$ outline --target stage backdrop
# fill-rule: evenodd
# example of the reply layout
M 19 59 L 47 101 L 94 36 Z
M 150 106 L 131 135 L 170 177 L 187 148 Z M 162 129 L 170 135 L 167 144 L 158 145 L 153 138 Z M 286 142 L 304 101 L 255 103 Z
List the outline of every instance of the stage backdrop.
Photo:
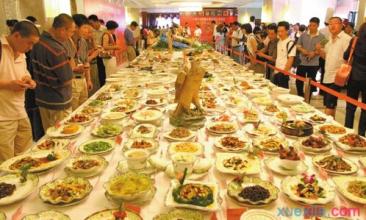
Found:
M 202 33 L 201 41 L 206 42 L 212 42 L 212 35 L 213 29 L 210 21 L 216 20 L 216 24 L 224 23 L 229 24 L 235 21 L 237 21 L 238 17 L 237 9 L 233 8 L 205 8 L 199 12 L 180 12 L 180 25 L 184 26 L 187 22 L 191 30 L 192 35 L 193 34 L 197 24 L 201 25 Z
M 124 42 L 124 40 L 123 33 L 126 26 L 125 15 L 125 10 L 123 6 L 110 2 L 103 0 L 84 0 L 84 10 L 86 15 L 88 16 L 91 14 L 95 14 L 106 22 L 109 20 L 113 20 L 117 22 L 119 24 L 119 28 L 116 30 L 117 42 L 117 44 L 124 50 L 121 50 L 116 53 L 117 59 L 117 63 L 120 64 L 126 59 L 125 49 L 126 49 Z

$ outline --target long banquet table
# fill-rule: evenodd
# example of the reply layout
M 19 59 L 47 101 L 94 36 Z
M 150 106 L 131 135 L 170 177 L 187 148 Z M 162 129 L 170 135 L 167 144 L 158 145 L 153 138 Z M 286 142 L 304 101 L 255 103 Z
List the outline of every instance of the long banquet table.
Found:
M 24 215 L 52 209 L 65 213 L 73 220 L 81 220 L 95 212 L 111 208 L 116 208 L 115 204 L 109 201 L 105 196 L 104 184 L 113 175 L 117 174 L 116 167 L 118 162 L 124 159 L 122 151 L 123 146 L 129 138 L 130 131 L 136 123 L 130 118 L 125 123 L 126 128 L 121 136 L 123 141 L 109 154 L 104 155 L 109 164 L 100 176 L 94 177 L 89 179 L 93 187 L 91 194 L 81 203 L 73 206 L 61 207 L 48 205 L 42 202 L 38 195 L 39 189 L 35 189 L 33 193 L 22 201 L 11 205 L 0 207 L 0 211 L 4 212 L 9 219 L 21 219 Z M 207 71 L 213 74 L 213 80 L 204 80 L 204 84 L 208 86 L 217 98 L 217 103 L 225 108 L 225 113 L 235 118 L 241 112 L 232 107 L 225 106 L 227 93 L 221 88 L 226 87 L 231 88 L 234 84 L 233 77 L 238 81 L 246 78 L 245 73 L 249 73 L 243 66 L 241 71 L 235 71 L 239 67 L 233 68 L 234 63 L 227 57 L 217 53 L 215 55 L 221 63 L 213 65 L 206 62 Z M 141 205 L 140 215 L 145 219 L 152 219 L 155 215 L 166 212 L 170 209 L 164 205 L 167 192 L 169 188 L 171 179 L 161 172 L 152 175 L 157 191 L 152 201 Z M 218 184 L 221 201 L 220 209 L 215 213 L 217 219 L 235 219 L 227 216 L 228 210 L 240 207 L 226 196 L 226 186 L 235 176 L 219 173 L 213 165 L 206 176 L 199 180 L 207 182 L 213 182 Z M 159 82 L 159 77 L 155 77 L 149 72 L 135 68 L 124 68 L 112 76 L 118 80 L 108 80 L 126 84 L 139 83 L 123 77 L 130 72 L 141 78 L 140 84 L 146 84 Z M 209 135 L 204 127 L 197 131 L 196 140 L 204 146 L 204 157 L 214 160 L 217 150 L 213 145 L 217 137 Z M 168 111 L 166 111 L 161 123 L 158 136 L 159 148 L 158 152 L 163 158 L 167 158 L 167 150 L 169 143 L 162 135 L 173 127 L 169 123 Z M 95 121 L 91 124 L 77 137 L 71 140 L 69 147 L 74 157 L 81 154 L 78 150 L 78 146 L 87 140 L 92 139 L 90 132 L 100 120 L 98 116 Z M 304 208 L 305 206 L 289 200 L 281 191 L 277 200 L 271 206 L 259 208 L 271 211 L 276 215 L 280 213 L 279 209 L 286 208 Z M 324 207 L 328 210 L 335 207 L 361 208 L 361 215 L 351 219 L 366 219 L 366 208 L 345 199 L 337 192 L 335 200 Z M 169 99 L 174 101 L 174 81 L 178 68 L 169 68 L 169 63 L 159 64 L 155 71 L 170 75 L 171 82 L 165 84 L 171 91 Z M 65 177 L 64 167 L 66 162 L 51 171 L 41 175 L 38 187 L 57 178 Z M 277 175 L 266 168 L 262 159 L 259 177 L 272 182 L 280 189 L 283 176 Z M 111 83 L 108 83 L 103 87 L 83 105 L 79 107 L 78 111 L 106 90 Z M 313 167 L 310 155 L 305 155 L 305 162 L 309 168 L 308 172 L 317 174 L 317 170 Z M 261 114 L 263 122 L 273 123 L 279 130 L 279 126 L 272 121 L 269 116 Z M 345 156 L 358 164 L 359 155 L 344 154 Z M 182 52 L 174 52 L 172 60 L 178 62 L 182 56 Z M 107 108 L 112 106 L 113 101 L 122 98 L 121 93 L 115 93 L 112 101 L 108 104 Z M 282 216 L 278 219 L 304 219 L 304 216 L 294 216 L 288 217 Z M 239 128 L 238 135 L 249 125 L 238 122 Z M 360 164 L 357 175 L 361 176 L 365 175 Z M 244 97 L 243 93 L 238 88 L 237 95 Z M 142 63 L 146 57 L 145 53 L 139 59 Z M 295 117 L 300 118 L 295 112 L 289 112 Z M 210 219 L 212 213 L 206 213 L 205 216 Z M 331 153 L 338 154 L 337 150 L 333 148 Z M 146 100 L 146 94 L 144 94 L 141 103 Z M 333 185 L 331 178 L 327 180 L 329 184 Z M 288 138 L 290 144 L 296 140 Z M 252 107 L 259 109 L 256 105 Z M 268 154 L 263 156 L 267 158 Z

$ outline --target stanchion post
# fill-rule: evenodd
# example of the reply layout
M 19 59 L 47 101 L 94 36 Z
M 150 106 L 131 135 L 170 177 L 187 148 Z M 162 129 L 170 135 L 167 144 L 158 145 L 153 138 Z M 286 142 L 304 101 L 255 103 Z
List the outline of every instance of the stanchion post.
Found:
M 305 101 L 306 103 L 310 103 L 311 93 L 312 93 L 311 88 L 311 78 L 309 78 L 307 77 L 305 82 L 304 85 L 304 95 Z

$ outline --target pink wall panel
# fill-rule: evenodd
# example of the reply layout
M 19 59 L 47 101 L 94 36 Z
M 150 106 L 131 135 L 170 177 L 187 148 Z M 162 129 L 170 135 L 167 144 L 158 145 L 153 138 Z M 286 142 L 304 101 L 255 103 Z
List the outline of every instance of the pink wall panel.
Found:
M 123 55 L 125 50 L 125 46 L 124 42 L 123 33 L 126 26 L 125 11 L 124 7 L 117 4 L 106 2 L 108 1 L 102 0 L 84 0 L 84 7 L 85 13 L 88 17 L 91 14 L 95 14 L 106 22 L 109 20 L 113 20 L 117 22 L 119 24 L 119 28 L 116 30 L 117 40 L 117 44 L 121 46 L 124 49 L 121 51 L 117 51 L 116 54 L 117 58 L 117 62 L 120 64 L 123 60 Z

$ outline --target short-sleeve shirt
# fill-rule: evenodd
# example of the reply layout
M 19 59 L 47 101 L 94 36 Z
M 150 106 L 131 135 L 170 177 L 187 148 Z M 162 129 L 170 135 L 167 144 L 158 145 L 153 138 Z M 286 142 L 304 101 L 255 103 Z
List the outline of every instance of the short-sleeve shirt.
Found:
M 125 32 L 124 33 L 125 42 L 127 46 L 134 46 L 134 37 L 132 29 L 131 31 L 130 28 L 126 28 Z
M 322 41 L 325 37 L 321 34 L 318 31 L 315 36 L 311 36 L 309 32 L 306 32 L 302 34 L 299 39 L 297 45 L 307 50 L 308 51 L 315 51 L 316 47 L 316 45 Z M 301 65 L 306 66 L 319 66 L 319 56 L 316 56 L 311 59 L 309 59 L 306 57 L 301 53 L 300 54 Z
M 277 54 L 275 66 L 278 68 L 283 69 L 285 68 L 287 61 L 289 57 L 295 57 L 296 55 L 296 46 L 293 46 L 294 43 L 289 37 L 284 40 L 279 39 L 278 43 L 277 44 Z M 292 50 L 291 48 L 292 46 Z
M 240 29 L 236 29 L 238 30 L 233 31 L 232 36 L 231 46 L 234 47 L 238 46 L 240 41 L 241 40 L 237 40 L 237 38 L 241 39 L 243 38 L 243 34 L 241 30 Z
M 25 54 L 20 54 L 16 59 L 14 56 L 13 50 L 10 46 L 5 36 L 1 36 L 1 47 L 2 53 L 0 63 L 0 80 L 19 80 L 26 75 L 30 76 L 26 66 L 26 58 Z M 4 89 L 0 89 L 0 121 L 11 120 L 19 120 L 27 117 L 24 104 L 25 91 L 15 91 Z
M 274 39 L 276 40 L 271 41 L 270 40 L 266 49 L 265 53 L 270 56 L 271 56 L 275 61 L 277 57 L 277 49 L 278 39 Z
M 323 83 L 334 83 L 336 73 L 341 66 L 342 63 L 344 63 L 343 59 L 343 55 L 344 53 L 347 49 L 348 48 L 351 37 L 342 31 L 337 35 L 336 39 L 332 39 L 332 37 L 330 37 L 328 42 L 325 46 L 326 59 L 325 60 L 325 71 Z
M 64 47 L 65 47 L 67 52 L 67 57 L 68 55 L 69 59 L 80 59 L 78 60 L 82 63 L 87 63 L 88 59 L 88 44 L 86 40 L 82 38 L 80 38 L 74 42 L 70 39 L 63 43 Z

